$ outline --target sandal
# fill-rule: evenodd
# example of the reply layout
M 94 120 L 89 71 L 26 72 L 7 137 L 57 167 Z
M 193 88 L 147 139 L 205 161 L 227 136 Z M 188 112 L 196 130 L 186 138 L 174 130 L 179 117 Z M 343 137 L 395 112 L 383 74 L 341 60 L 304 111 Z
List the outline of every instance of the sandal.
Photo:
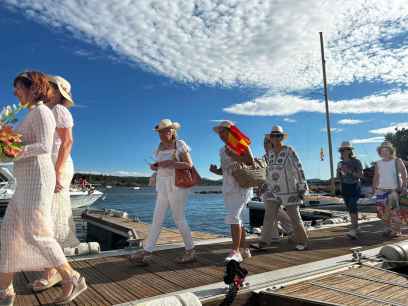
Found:
M 184 264 L 194 262 L 196 261 L 195 252 L 194 248 L 193 250 L 185 251 L 184 255 L 176 259 L 176 262 L 180 264 Z
M 262 250 L 270 246 L 269 245 L 269 244 L 265 242 L 261 241 L 258 241 L 260 242 L 250 244 L 250 247 L 257 250 Z
M 74 270 L 70 278 L 62 281 L 63 287 L 67 285 L 72 285 L 72 289 L 68 295 L 62 296 L 56 300 L 55 300 L 54 304 L 60 304 L 60 305 L 69 303 L 71 302 L 82 293 L 86 290 L 87 290 L 87 285 L 85 281 L 85 278 L 75 271 Z
M 12 285 L 5 289 L 0 289 L 0 306 L 13 306 L 15 299 L 16 296 Z
M 138 252 L 129 256 L 128 258 L 134 265 L 139 266 L 145 266 L 149 265 L 149 260 L 152 256 L 152 253 L 145 251 L 140 251 L 142 252 Z
M 56 271 L 55 271 L 50 278 L 46 279 L 47 278 L 42 278 L 35 280 L 32 284 L 32 290 L 35 292 L 40 292 L 50 288 L 61 283 L 62 282 L 62 278 L 58 272 Z

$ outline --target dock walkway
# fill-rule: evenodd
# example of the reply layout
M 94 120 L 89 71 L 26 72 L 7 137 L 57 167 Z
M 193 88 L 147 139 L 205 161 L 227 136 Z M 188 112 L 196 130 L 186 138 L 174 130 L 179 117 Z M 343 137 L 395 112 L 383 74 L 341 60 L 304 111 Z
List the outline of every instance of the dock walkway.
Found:
M 196 246 L 198 258 L 197 262 L 185 265 L 175 263 L 175 258 L 181 254 L 182 249 L 169 249 L 158 251 L 153 257 L 151 265 L 146 267 L 134 267 L 125 256 L 100 257 L 95 259 L 77 260 L 72 262 L 74 268 L 86 277 L 89 289 L 74 302 L 69 305 L 115 305 L 202 286 L 222 282 L 224 269 L 224 259 L 231 246 L 229 242 L 219 243 L 212 243 L 209 239 L 209 244 Z M 348 227 L 333 227 L 310 232 L 310 249 L 302 252 L 293 251 L 293 246 L 285 241 L 265 251 L 254 252 L 253 257 L 245 261 L 243 266 L 247 268 L 250 276 L 262 273 L 313 262 L 346 254 L 350 254 L 350 248 L 360 246 L 369 249 L 390 243 L 381 236 L 381 229 L 380 222 L 365 223 L 362 227 L 363 232 L 360 240 L 352 241 L 344 237 Z M 15 305 L 25 306 L 34 305 L 51 305 L 52 301 L 59 295 L 61 289 L 53 288 L 44 292 L 33 294 L 27 285 L 36 278 L 36 273 L 18 273 L 15 285 L 18 296 Z

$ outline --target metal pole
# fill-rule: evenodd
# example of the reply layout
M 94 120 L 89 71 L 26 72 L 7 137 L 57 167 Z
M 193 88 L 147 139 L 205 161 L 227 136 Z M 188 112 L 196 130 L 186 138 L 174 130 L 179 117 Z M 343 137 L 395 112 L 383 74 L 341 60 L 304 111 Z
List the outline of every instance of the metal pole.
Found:
M 329 151 L 330 161 L 331 185 L 331 190 L 332 194 L 335 194 L 335 182 L 334 177 L 333 156 L 331 133 L 330 121 L 329 112 L 328 93 L 327 88 L 326 67 L 324 52 L 323 33 L 319 31 L 320 37 L 321 52 L 322 64 L 323 77 L 324 89 L 325 104 L 326 116 L 326 121 L 328 140 Z

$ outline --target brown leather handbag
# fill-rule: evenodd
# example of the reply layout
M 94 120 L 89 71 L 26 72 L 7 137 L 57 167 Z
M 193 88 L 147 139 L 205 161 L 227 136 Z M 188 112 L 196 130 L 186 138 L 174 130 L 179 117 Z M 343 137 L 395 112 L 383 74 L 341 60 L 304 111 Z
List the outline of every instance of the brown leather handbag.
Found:
M 201 180 L 201 178 L 195 167 L 193 166 L 192 168 L 188 169 L 175 169 L 175 186 L 182 188 L 189 188 L 200 184 Z

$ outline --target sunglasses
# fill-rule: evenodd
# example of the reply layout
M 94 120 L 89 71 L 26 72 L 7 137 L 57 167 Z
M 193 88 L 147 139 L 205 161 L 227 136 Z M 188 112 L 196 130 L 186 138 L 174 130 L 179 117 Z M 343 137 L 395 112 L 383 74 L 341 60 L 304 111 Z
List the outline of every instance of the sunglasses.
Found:
M 277 134 L 271 133 L 270 136 L 272 138 L 276 138 L 280 139 L 283 138 L 284 135 L 282 134 Z

